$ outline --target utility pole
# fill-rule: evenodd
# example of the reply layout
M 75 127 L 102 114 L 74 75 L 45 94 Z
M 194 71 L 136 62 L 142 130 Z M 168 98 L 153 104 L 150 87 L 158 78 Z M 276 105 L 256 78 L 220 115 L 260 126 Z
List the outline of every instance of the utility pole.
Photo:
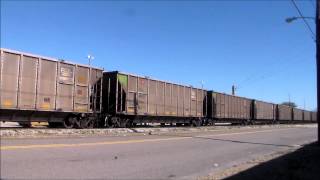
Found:
M 89 54 L 87 57 L 88 61 L 88 65 L 91 66 L 92 60 L 94 60 L 94 57 L 93 56 Z
M 318 132 L 318 145 L 320 146 L 320 109 L 320 46 L 319 42 L 320 30 L 320 12 L 319 14 L 320 6 L 320 0 L 317 0 L 316 3 L 316 16 L 315 20 L 316 26 L 316 60 L 317 84 L 317 114 Z
M 236 87 L 235 85 L 232 85 L 232 95 L 234 96 L 235 95 Z

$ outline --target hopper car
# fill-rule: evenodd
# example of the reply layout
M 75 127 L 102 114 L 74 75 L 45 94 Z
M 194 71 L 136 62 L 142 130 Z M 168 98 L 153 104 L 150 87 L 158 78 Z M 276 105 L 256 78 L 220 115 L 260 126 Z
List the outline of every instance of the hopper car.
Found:
M 266 102 L 249 98 L 236 96 L 184 85 L 123 72 L 115 71 L 108 72 L 101 68 L 74 63 L 64 60 L 42 56 L 1 48 L 0 75 L 0 121 L 11 121 L 18 122 L 23 126 L 30 126 L 31 122 L 48 122 L 49 127 L 80 128 L 107 127 L 131 127 L 141 123 L 160 123 L 161 125 L 170 124 L 195 126 L 212 125 L 218 122 L 224 122 L 240 124 L 249 124 L 258 122 L 275 123 L 299 123 L 316 122 L 318 113 L 295 108 L 284 105 Z

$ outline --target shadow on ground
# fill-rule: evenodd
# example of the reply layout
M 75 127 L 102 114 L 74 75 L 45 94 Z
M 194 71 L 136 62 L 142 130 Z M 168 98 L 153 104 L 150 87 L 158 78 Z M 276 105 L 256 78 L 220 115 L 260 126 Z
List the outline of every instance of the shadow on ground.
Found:
M 227 178 L 227 180 L 250 179 L 269 180 L 309 180 L 320 179 L 320 147 L 315 143 L 311 143 L 293 152 L 261 164 Z

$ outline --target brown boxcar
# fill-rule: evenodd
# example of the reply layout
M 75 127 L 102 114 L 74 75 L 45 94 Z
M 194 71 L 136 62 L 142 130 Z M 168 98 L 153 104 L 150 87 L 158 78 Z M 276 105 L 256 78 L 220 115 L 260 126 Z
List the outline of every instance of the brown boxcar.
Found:
M 303 117 L 304 121 L 309 121 L 310 123 L 311 119 L 311 112 L 306 110 L 304 110 L 303 113 Z
M 311 114 L 311 121 L 313 122 L 317 122 L 317 112 L 312 111 Z
M 208 118 L 214 121 L 218 120 L 219 121 L 227 120 L 228 121 L 232 120 L 234 122 L 243 122 L 243 120 L 250 120 L 251 118 L 251 112 L 252 100 L 246 98 L 220 93 L 212 91 L 208 91 L 207 95 L 208 97 Z
M 110 114 L 111 116 L 107 121 L 106 125 L 126 126 L 131 123 L 151 122 L 166 123 L 187 123 L 191 121 L 196 121 L 198 124 L 204 116 L 203 106 L 206 97 L 205 95 L 206 91 L 204 90 L 163 81 L 152 79 L 145 77 L 115 71 L 113 72 L 105 72 L 103 80 L 104 81 L 103 92 L 103 108 L 105 114 Z
M 276 118 L 276 109 L 275 107 L 276 105 L 272 103 L 263 102 L 263 101 L 254 100 L 254 108 L 253 119 L 259 121 L 274 121 Z
M 94 68 L 88 66 L 75 64 L 55 59 L 26 53 L 5 49 L 1 49 L 0 82 L 0 119 L 3 121 L 14 121 L 21 122 L 40 121 L 59 122 L 63 121 L 71 114 L 90 114 L 96 112 L 100 112 L 102 100 L 101 90 L 102 76 L 102 69 Z
M 296 121 L 303 121 L 303 113 L 304 115 L 303 110 L 295 108 L 293 108 L 293 120 Z
M 277 107 L 277 120 L 280 121 L 292 121 L 293 115 L 292 111 L 292 107 L 284 105 L 282 105 L 278 104 Z

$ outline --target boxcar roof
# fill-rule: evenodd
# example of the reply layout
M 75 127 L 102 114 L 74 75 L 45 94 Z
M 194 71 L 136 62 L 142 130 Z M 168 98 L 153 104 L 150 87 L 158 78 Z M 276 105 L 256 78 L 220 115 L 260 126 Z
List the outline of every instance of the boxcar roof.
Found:
M 178 86 L 191 87 L 195 89 L 202 90 L 208 91 L 206 89 L 202 89 L 197 87 L 195 87 L 191 85 L 185 85 L 172 82 L 168 81 L 160 80 L 152 77 L 139 75 L 131 73 L 129 73 L 121 71 L 110 71 L 108 72 L 104 72 L 107 73 L 115 73 L 127 75 L 133 76 L 141 78 L 144 78 L 157 81 L 171 84 L 178 85 Z
M 263 103 L 274 104 L 275 105 L 277 103 L 267 102 L 262 100 L 254 99 L 254 101 L 262 102 Z
M 237 97 L 249 100 L 254 100 L 246 97 L 245 97 L 233 95 L 225 93 L 218 92 L 216 91 L 210 90 L 209 92 L 220 94 L 224 95 Z
M 96 67 L 83 64 L 74 63 L 70 61 L 48 57 L 40 55 L 33 54 L 19 51 L 15 50 L 8 49 L 4 48 L 0 48 L 0 50 L 6 52 L 14 54 L 20 54 L 26 56 L 32 57 L 39 58 L 46 60 L 57 62 L 62 62 L 67 64 L 76 65 L 84 67 L 92 68 L 100 70 L 104 71 L 103 70 L 105 69 Z

